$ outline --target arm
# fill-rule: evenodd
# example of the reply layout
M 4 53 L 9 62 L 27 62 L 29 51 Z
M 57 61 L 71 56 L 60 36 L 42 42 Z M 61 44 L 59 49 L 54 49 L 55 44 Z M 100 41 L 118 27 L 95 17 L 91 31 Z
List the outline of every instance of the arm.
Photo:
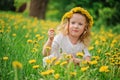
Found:
M 86 56 L 85 59 L 86 61 L 90 61 L 90 56 Z
M 84 55 L 85 53 L 84 58 L 86 61 L 90 61 L 91 57 L 91 56 L 87 48 L 84 49 Z
M 47 56 L 51 54 L 50 53 L 51 49 L 50 50 L 54 37 L 54 31 L 55 30 L 52 29 L 48 30 L 48 39 L 44 46 L 43 45 L 43 49 L 42 52 L 43 56 Z

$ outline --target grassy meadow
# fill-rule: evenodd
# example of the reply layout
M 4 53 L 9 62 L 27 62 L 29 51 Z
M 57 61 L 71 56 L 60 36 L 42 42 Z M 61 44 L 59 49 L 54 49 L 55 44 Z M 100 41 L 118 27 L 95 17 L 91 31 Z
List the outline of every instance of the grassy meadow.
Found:
M 4 12 L 0 12 L 0 80 L 120 80 L 120 36 L 119 32 L 115 32 L 115 30 L 119 31 L 120 29 L 120 25 L 115 29 L 111 28 L 107 28 L 102 25 L 102 23 L 100 28 L 96 27 L 98 26 L 93 26 L 91 32 L 92 30 L 91 39 L 91 44 L 89 48 L 90 54 L 91 52 L 92 57 L 90 62 L 82 61 L 80 66 L 76 66 L 71 62 L 65 62 L 72 57 L 69 57 L 71 56 L 65 54 L 63 55 L 63 59 L 59 61 L 55 61 L 56 58 L 53 58 L 50 60 L 45 61 L 47 62 L 48 66 L 44 68 L 42 62 L 42 57 L 43 59 L 42 52 L 42 48 L 47 38 L 47 33 L 48 29 L 52 28 L 56 29 L 56 26 L 60 25 L 59 24 L 59 22 L 55 21 L 54 22 L 49 20 L 43 21 L 45 20 L 39 20 L 36 18 L 25 17 L 24 15 L 17 13 L 12 13 L 8 12 L 8 13 Z M 81 58 L 82 54 L 83 53 L 78 53 L 77 57 Z

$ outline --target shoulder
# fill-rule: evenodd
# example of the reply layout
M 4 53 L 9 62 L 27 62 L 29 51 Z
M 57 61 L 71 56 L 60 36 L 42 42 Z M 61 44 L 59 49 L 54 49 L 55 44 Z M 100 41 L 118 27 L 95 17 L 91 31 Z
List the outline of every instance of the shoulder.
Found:
M 65 36 L 61 33 L 55 35 L 55 39 L 59 39 L 60 40 L 64 38 Z

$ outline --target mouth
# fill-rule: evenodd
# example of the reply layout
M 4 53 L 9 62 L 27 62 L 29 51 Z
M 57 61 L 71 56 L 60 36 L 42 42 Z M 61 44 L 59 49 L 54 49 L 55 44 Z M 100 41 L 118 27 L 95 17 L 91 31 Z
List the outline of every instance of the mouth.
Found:
M 73 30 L 73 32 L 78 32 L 78 30 Z

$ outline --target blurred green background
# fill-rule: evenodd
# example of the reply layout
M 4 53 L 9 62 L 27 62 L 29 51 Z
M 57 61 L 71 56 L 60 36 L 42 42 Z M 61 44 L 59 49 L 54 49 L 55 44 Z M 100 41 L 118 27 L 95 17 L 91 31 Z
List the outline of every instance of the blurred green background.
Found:
M 110 26 L 108 27 L 112 26 L 114 27 L 118 25 L 119 25 L 120 21 L 120 12 L 119 14 L 120 9 L 120 5 L 119 1 L 113 0 L 1 0 L 0 5 L 0 10 L 3 11 L 8 11 L 21 12 L 18 10 L 22 10 L 20 11 L 27 16 L 29 16 L 29 15 L 34 17 L 38 17 L 39 19 L 46 19 L 55 20 L 60 21 L 62 16 L 63 16 L 64 13 L 68 11 L 72 8 L 78 6 L 80 6 L 88 10 L 93 17 L 94 19 L 95 24 L 94 25 L 98 26 L 102 24 L 102 25 L 106 25 L 107 27 Z M 30 9 L 30 7 L 34 7 L 34 10 Z M 41 15 L 43 17 L 39 17 L 37 15 Z M 36 14 L 35 16 L 34 14 L 36 13 Z M 33 14 L 31 14 L 32 12 Z M 39 9 L 36 9 L 37 8 Z

